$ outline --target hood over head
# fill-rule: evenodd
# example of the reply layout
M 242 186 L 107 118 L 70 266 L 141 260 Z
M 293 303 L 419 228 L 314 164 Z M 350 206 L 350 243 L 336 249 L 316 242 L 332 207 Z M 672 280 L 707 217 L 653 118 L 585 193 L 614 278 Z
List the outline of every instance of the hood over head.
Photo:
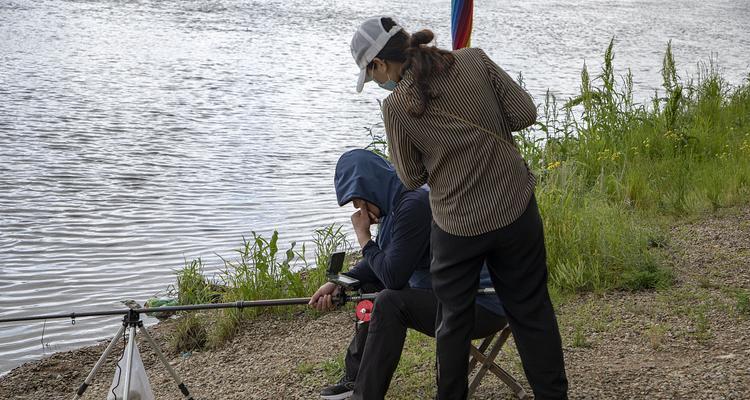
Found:
M 402 192 L 406 189 L 399 179 L 393 166 L 383 158 L 370 151 L 362 149 L 356 149 L 344 153 L 339 159 L 336 166 L 334 182 L 338 203 L 341 207 L 356 198 L 360 198 L 379 207 L 381 219 L 387 218 L 396 206 Z

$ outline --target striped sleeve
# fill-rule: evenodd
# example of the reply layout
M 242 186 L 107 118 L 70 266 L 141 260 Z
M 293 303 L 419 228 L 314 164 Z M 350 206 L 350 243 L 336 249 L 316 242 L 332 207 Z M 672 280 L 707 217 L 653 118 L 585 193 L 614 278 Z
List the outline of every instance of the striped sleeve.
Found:
M 383 115 L 389 150 L 390 158 L 402 183 L 410 190 L 417 189 L 426 183 L 428 175 L 426 170 L 422 162 L 422 154 L 406 134 L 404 125 L 401 120 L 398 120 L 397 110 L 393 110 L 387 98 L 383 103 Z
M 500 67 L 488 57 L 483 50 L 477 48 L 487 69 L 494 88 L 495 93 L 505 118 L 509 125 L 511 131 L 518 131 L 528 127 L 536 122 L 537 112 L 536 107 L 528 93 Z

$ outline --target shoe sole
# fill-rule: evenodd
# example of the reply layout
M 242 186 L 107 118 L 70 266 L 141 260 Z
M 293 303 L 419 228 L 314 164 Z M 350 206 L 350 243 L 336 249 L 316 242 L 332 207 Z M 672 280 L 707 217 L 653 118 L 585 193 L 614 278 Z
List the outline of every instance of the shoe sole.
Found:
M 353 390 L 351 391 L 345 392 L 340 394 L 332 395 L 326 395 L 328 396 L 321 395 L 322 400 L 323 399 L 330 400 L 343 400 L 347 399 L 353 395 Z

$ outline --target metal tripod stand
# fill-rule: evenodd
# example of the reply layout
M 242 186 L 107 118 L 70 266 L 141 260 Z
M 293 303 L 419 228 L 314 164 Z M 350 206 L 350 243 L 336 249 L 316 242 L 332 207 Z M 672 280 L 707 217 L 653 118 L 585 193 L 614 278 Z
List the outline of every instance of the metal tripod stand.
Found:
M 78 389 L 72 400 L 81 399 L 84 393 L 91 383 L 97 373 L 113 350 L 118 340 L 122 337 L 126 330 L 128 331 L 128 341 L 125 349 L 126 365 L 124 373 L 124 381 L 123 400 L 129 400 L 129 392 L 131 381 L 131 376 L 134 350 L 136 346 L 136 341 L 135 341 L 137 330 L 141 332 L 150 345 L 161 362 L 165 367 L 175 381 L 185 400 L 194 400 L 187 388 L 177 373 L 172 367 L 161 351 L 158 345 L 144 326 L 140 318 L 140 313 L 135 310 L 130 310 L 123 318 L 122 325 L 83 383 Z

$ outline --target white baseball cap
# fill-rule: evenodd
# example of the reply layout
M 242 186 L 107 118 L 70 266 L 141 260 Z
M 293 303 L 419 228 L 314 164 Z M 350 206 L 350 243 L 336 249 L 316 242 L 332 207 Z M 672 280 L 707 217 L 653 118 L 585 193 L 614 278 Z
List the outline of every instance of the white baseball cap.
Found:
M 383 16 L 369 18 L 362 23 L 353 37 L 351 43 L 351 51 L 352 55 L 360 69 L 356 90 L 358 93 L 362 91 L 364 83 L 371 80 L 367 73 L 367 67 L 393 36 L 403 29 L 397 22 L 389 31 L 386 31 L 381 22 L 381 18 L 387 18 Z

